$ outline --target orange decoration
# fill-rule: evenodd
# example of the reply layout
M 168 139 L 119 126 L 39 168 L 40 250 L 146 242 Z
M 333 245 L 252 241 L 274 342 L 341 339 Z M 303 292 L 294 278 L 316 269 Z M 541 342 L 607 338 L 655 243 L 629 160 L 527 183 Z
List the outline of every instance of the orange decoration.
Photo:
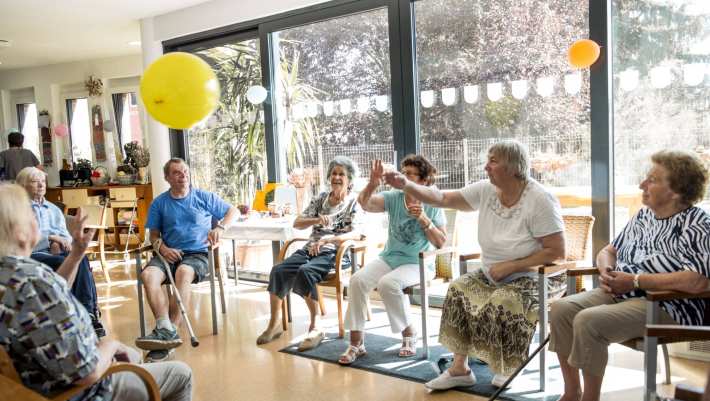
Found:
M 587 68 L 597 61 L 600 55 L 600 46 L 595 42 L 588 39 L 582 39 L 573 43 L 568 50 L 568 60 L 573 67 L 580 68 Z

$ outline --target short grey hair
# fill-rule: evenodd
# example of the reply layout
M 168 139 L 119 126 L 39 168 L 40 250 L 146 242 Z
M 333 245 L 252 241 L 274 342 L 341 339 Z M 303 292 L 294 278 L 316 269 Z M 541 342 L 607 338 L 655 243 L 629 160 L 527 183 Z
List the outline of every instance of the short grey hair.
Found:
M 166 162 L 163 167 L 164 177 L 167 177 L 170 171 L 170 167 L 172 164 L 176 164 L 180 163 L 184 164 L 189 168 L 187 164 L 184 159 L 177 157 L 173 157 Z
M 353 185 L 353 182 L 358 175 L 358 169 L 357 165 L 353 160 L 348 157 L 344 156 L 336 156 L 329 162 L 326 176 L 326 180 L 330 177 L 333 169 L 337 166 L 343 167 L 346 171 L 348 176 L 349 184 L 349 189 L 351 189 Z
M 0 184 L 0 258 L 7 256 L 17 256 L 21 251 L 18 236 L 18 230 L 24 230 L 23 234 L 29 234 L 33 227 L 32 222 L 35 218 L 30 205 L 30 200 L 25 189 L 15 184 Z
M 43 171 L 35 167 L 25 167 L 18 173 L 15 179 L 16 183 L 24 187 L 25 187 L 29 184 L 31 180 L 36 179 L 46 180 L 46 173 Z
M 504 140 L 496 143 L 489 148 L 488 153 L 493 154 L 502 160 L 509 170 L 517 178 L 524 181 L 528 179 L 530 175 L 530 158 L 526 147 L 521 142 L 511 139 L 509 140 Z

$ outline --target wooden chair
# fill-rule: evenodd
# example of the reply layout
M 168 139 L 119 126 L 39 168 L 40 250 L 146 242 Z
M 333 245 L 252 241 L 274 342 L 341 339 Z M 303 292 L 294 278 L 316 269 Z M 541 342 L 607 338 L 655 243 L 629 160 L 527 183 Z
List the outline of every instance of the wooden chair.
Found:
M 219 283 L 222 314 L 226 314 L 226 303 L 222 272 L 218 246 L 211 246 L 208 252 L 208 270 L 210 285 L 211 306 L 212 328 L 213 335 L 218 335 L 215 277 Z M 144 337 L 146 333 L 145 316 L 143 298 L 143 285 L 141 277 L 143 253 L 154 251 L 152 245 L 146 245 L 138 248 L 129 249 L 128 252 L 135 254 L 135 259 L 139 313 L 140 335 Z M 168 285 L 169 292 L 171 287 Z M 197 347 L 197 344 L 192 345 Z
M 111 284 L 111 280 L 109 275 L 109 271 L 106 259 L 106 254 L 105 243 L 107 224 L 106 225 L 107 213 L 107 204 L 103 203 L 102 205 L 85 205 L 81 206 L 82 210 L 88 215 L 87 223 L 86 227 L 96 229 L 96 240 L 91 241 L 85 254 L 94 255 L 98 254 L 102 271 L 107 284 Z M 67 219 L 73 218 L 73 216 L 67 216 Z
M 646 291 L 647 324 L 657 328 L 651 329 L 651 336 L 647 333 L 644 337 L 628 340 L 621 344 L 638 351 L 644 352 L 644 362 L 645 380 L 644 401 L 650 401 L 654 399 L 656 390 L 657 346 L 661 345 L 664 359 L 665 371 L 665 377 L 664 384 L 671 384 L 670 361 L 668 353 L 667 344 L 671 343 L 688 341 L 693 339 L 689 331 L 683 331 L 677 326 L 671 326 L 678 330 L 676 335 L 668 335 L 669 331 L 664 331 L 655 326 L 659 324 L 660 308 L 660 302 L 665 301 L 683 299 L 710 299 L 710 290 L 699 294 L 690 294 L 673 291 Z M 589 275 L 593 276 L 594 287 L 598 286 L 599 271 L 596 267 L 590 268 L 577 268 L 568 270 L 568 281 L 583 276 Z M 704 325 L 710 326 L 710 303 L 707 303 Z M 666 329 L 663 325 L 661 328 Z
M 340 338 L 344 337 L 343 298 L 345 289 L 348 284 L 350 276 L 357 268 L 358 264 L 363 265 L 367 245 L 363 240 L 359 241 L 347 240 L 340 244 L 337 250 L 335 260 L 335 266 L 324 280 L 317 284 L 316 288 L 318 292 L 319 307 L 322 316 L 326 314 L 323 298 L 319 287 L 331 287 L 335 289 L 338 312 L 339 334 Z M 290 246 L 296 243 L 309 241 L 305 238 L 295 238 L 284 243 L 279 253 L 277 264 L 283 261 L 286 257 L 287 252 Z M 284 330 L 288 330 L 288 307 L 289 297 L 286 297 L 282 303 L 282 324 Z M 350 252 L 351 269 L 346 269 L 343 265 L 343 257 Z M 356 259 L 360 255 L 360 262 Z
M 72 386 L 58 394 L 47 397 L 30 389 L 23 384 L 18 373 L 4 347 L 0 346 L 0 399 L 4 400 L 43 401 L 51 400 L 54 401 L 63 401 L 68 400 L 84 391 L 92 385 L 86 385 L 80 386 L 78 385 Z M 146 388 L 150 401 L 160 401 L 160 395 L 158 386 L 154 379 L 149 372 L 139 365 L 118 362 L 111 365 L 99 380 L 101 380 L 113 374 L 123 372 L 131 372 L 139 376 Z

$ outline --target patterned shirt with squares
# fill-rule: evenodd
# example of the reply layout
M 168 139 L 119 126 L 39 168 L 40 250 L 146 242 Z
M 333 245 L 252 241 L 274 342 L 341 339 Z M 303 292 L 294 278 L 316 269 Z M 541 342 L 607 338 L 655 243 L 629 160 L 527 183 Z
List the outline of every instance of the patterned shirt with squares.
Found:
M 71 294 L 66 281 L 45 265 L 28 258 L 7 256 L 0 260 L 0 343 L 10 356 L 25 385 L 46 395 L 52 395 L 62 391 L 94 370 L 98 361 L 97 338 L 93 330 L 90 318 L 84 307 Z M 111 400 L 111 380 L 105 378 L 75 397 L 71 401 L 86 400 Z

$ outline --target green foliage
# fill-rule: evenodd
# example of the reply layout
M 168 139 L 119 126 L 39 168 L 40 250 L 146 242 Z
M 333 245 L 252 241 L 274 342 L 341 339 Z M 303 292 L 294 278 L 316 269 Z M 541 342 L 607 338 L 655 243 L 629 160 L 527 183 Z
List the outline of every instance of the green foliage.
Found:
M 496 101 L 486 101 L 484 107 L 486 117 L 489 123 L 494 127 L 500 130 L 510 128 L 517 124 L 521 108 L 521 101 L 518 100 L 510 96 L 506 96 Z

